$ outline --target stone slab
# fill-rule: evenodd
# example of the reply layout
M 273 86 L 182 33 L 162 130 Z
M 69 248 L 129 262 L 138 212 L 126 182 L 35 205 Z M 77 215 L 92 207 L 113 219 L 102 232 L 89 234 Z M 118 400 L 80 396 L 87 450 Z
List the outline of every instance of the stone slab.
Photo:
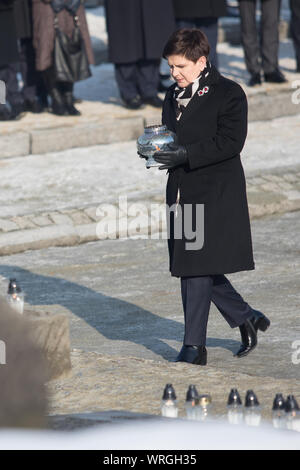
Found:
M 32 249 L 39 249 L 51 246 L 63 246 L 72 245 L 78 243 L 78 236 L 72 225 L 52 225 L 54 226 L 41 227 L 37 229 L 19 230 L 12 232 L 0 234 L 0 255 L 16 253 Z
M 142 117 L 131 117 L 124 119 L 105 120 L 97 122 L 92 122 L 69 126 L 54 127 L 50 129 L 36 129 L 31 132 L 31 154 L 41 154 L 49 152 L 59 151 L 76 147 L 87 147 L 89 146 L 131 140 L 135 140 L 143 132 L 144 126 L 144 122 Z
M 48 371 L 50 380 L 69 376 L 71 372 L 70 346 L 69 321 L 65 315 L 54 315 L 44 311 L 38 311 L 27 309 L 24 310 L 24 317 L 28 322 L 32 338 L 34 342 L 41 350 L 47 363 Z
M 3 158 L 28 155 L 30 152 L 30 142 L 31 136 L 29 132 L 19 131 L 14 132 L 6 133 L 0 133 L 0 158 Z

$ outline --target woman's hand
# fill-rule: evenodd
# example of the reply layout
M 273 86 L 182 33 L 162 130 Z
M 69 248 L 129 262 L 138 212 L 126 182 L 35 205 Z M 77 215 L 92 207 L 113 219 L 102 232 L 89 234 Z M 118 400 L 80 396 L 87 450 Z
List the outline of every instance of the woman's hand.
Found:
M 168 145 L 170 149 L 163 151 L 155 152 L 153 157 L 158 163 L 162 163 L 163 165 L 159 167 L 160 170 L 169 169 L 179 166 L 188 162 L 186 147 L 171 143 Z

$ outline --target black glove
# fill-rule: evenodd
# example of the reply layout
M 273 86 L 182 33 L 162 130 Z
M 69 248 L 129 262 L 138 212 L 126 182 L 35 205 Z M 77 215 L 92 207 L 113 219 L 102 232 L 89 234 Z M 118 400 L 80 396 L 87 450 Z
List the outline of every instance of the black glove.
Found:
M 168 145 L 169 149 L 164 151 L 154 152 L 153 158 L 159 163 L 164 164 L 158 168 L 161 170 L 168 169 L 184 164 L 188 162 L 187 152 L 185 147 L 172 143 Z
M 137 154 L 138 154 L 140 158 L 148 159 L 148 157 L 142 154 L 138 151 L 137 150 Z

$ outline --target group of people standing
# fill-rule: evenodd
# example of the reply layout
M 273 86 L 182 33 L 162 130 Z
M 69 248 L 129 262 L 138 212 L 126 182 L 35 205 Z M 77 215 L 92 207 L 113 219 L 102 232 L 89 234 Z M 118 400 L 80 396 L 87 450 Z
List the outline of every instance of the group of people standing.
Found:
M 83 0 L 0 0 L 0 79 L 6 83 L 7 93 L 7 105 L 0 105 L 0 120 L 17 119 L 23 111 L 40 112 L 48 108 L 48 97 L 51 97 L 51 111 L 58 115 L 76 115 L 80 114 L 74 105 L 76 101 L 73 95 L 73 82 L 57 82 L 53 65 L 53 53 L 55 33 L 54 20 L 57 15 L 59 26 L 70 37 L 74 26 L 74 13 L 79 19 L 79 25 L 89 63 L 95 63 L 85 13 Z M 158 108 L 163 105 L 158 93 L 165 90 L 163 83 L 160 79 L 160 68 L 163 47 L 172 32 L 181 28 L 198 28 L 207 36 L 210 47 L 210 62 L 218 69 L 217 44 L 219 18 L 227 15 L 227 0 L 145 0 L 104 0 L 109 50 L 109 59 L 115 66 L 115 77 L 124 106 L 130 109 L 138 109 L 147 104 Z M 256 19 L 257 0 L 239 0 L 239 9 L 241 21 L 241 33 L 245 56 L 245 63 L 250 76 L 249 86 L 260 85 L 263 79 L 269 82 L 282 83 L 286 81 L 278 66 L 279 34 L 278 30 L 281 0 L 261 0 L 261 30 L 257 32 Z M 289 0 L 291 9 L 291 32 L 294 43 L 297 63 L 297 71 L 300 71 L 300 6 L 298 0 Z M 18 71 L 22 74 L 23 88 L 19 90 L 17 76 Z
M 145 0 L 105 0 L 110 62 L 115 63 L 116 78 L 124 104 L 128 108 L 137 109 L 146 104 L 160 107 L 162 102 L 158 95 L 161 85 L 159 79 L 161 52 L 164 45 L 173 30 L 183 28 L 196 28 L 204 32 L 210 45 L 210 62 L 218 69 L 217 45 L 218 35 L 218 22 L 219 18 L 227 15 L 227 0 L 153 0 L 149 2 Z M 266 82 L 279 83 L 284 83 L 286 79 L 278 67 L 279 27 L 281 0 L 261 0 L 261 27 L 259 32 L 256 23 L 258 0 L 239 0 L 239 12 L 241 20 L 241 36 L 244 49 L 246 67 L 250 75 L 249 86 L 254 86 L 262 83 L 262 77 Z M 290 0 L 291 14 L 291 31 L 295 47 L 298 72 L 300 68 L 300 5 L 298 0 Z
M 54 114 L 61 115 L 77 115 L 81 113 L 74 107 L 73 82 L 57 81 L 53 64 L 53 53 L 55 33 L 54 24 L 55 17 L 57 17 L 59 28 L 70 36 L 74 27 L 74 13 L 78 18 L 78 22 L 89 63 L 95 63 L 83 3 L 79 0 L 0 0 L 0 79 L 6 83 L 6 104 L 0 105 L 0 120 L 10 120 L 19 118 L 24 111 L 39 113 L 48 108 L 48 97 L 51 97 L 51 109 Z M 23 87 L 19 90 L 18 77 L 18 72 L 22 74 Z

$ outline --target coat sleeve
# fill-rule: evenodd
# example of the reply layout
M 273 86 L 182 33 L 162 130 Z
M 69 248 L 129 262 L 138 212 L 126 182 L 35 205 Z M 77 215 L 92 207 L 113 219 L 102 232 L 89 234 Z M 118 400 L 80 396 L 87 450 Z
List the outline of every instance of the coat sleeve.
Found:
M 218 163 L 224 160 L 232 158 L 239 155 L 243 147 L 247 133 L 247 99 L 245 93 L 239 85 L 230 88 L 225 96 L 217 117 L 217 129 L 215 135 L 206 139 L 201 139 L 201 141 L 185 145 L 186 146 L 190 169 L 194 169 Z

